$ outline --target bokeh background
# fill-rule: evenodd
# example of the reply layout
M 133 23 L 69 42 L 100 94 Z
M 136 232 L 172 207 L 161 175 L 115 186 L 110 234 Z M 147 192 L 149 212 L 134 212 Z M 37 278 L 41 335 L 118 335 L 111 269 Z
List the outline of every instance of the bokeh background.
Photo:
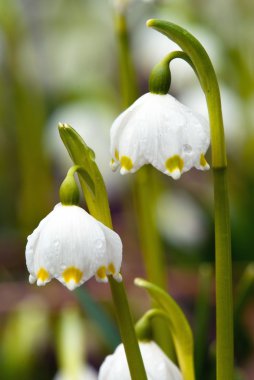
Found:
M 79 292 L 71 293 L 55 281 L 43 288 L 29 285 L 24 256 L 26 238 L 58 201 L 58 189 L 71 162 L 58 134 L 57 122 L 70 123 L 95 152 L 98 165 L 106 182 L 115 229 L 121 235 L 124 245 L 123 275 L 126 280 L 131 307 L 135 321 L 149 306 L 149 299 L 133 286 L 133 278 L 146 275 L 142 262 L 131 176 L 123 177 L 109 170 L 109 129 L 114 119 L 122 109 L 119 73 L 117 40 L 114 28 L 114 7 L 121 1 L 91 0 L 8 0 L 0 0 L 0 285 L 0 372 L 5 380 L 53 379 L 56 372 L 75 363 L 89 363 L 96 371 L 106 354 L 112 352 L 119 339 L 115 325 L 110 293 L 107 285 L 100 285 L 91 280 Z M 253 296 L 254 218 L 254 2 L 250 0 L 226 0 L 220 1 L 184 0 L 146 1 L 132 0 L 126 12 L 131 47 L 140 95 L 147 91 L 149 71 L 162 57 L 177 47 L 165 37 L 145 27 L 145 21 L 150 18 L 161 18 L 175 22 L 192 32 L 206 48 L 214 64 L 221 90 L 228 153 L 235 297 L 235 329 L 236 363 L 239 370 L 238 379 L 254 380 L 254 300 Z M 183 308 L 194 329 L 199 358 L 197 379 L 214 379 L 214 303 L 213 264 L 214 258 L 212 174 L 192 170 L 176 182 L 167 177 L 158 176 L 157 224 L 168 263 L 168 289 Z M 177 60 L 172 65 L 172 78 L 171 93 L 185 104 L 207 116 L 205 100 L 196 78 L 188 65 Z M 75 354 L 71 364 L 65 363 L 69 348 Z M 72 326 L 80 326 L 79 334 Z M 81 336 L 82 340 L 73 337 Z

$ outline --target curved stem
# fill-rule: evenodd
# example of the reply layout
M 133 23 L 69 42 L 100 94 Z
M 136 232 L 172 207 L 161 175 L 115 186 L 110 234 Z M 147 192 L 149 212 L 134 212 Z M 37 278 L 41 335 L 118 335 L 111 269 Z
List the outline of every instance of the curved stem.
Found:
M 59 129 L 60 135 L 75 165 L 79 165 L 78 172 L 82 189 L 90 214 L 103 223 L 108 227 L 112 229 L 112 223 L 108 200 L 104 182 L 100 172 L 94 160 L 94 154 L 91 155 L 91 150 L 84 142 L 75 130 L 66 124 L 60 124 Z M 146 374 L 140 351 L 128 302 L 123 282 L 117 282 L 109 275 L 109 281 L 115 308 L 120 335 L 123 342 L 130 371 L 133 380 L 147 380 Z M 92 193 L 90 188 L 91 184 L 88 178 L 92 181 L 95 191 Z
M 166 35 L 169 38 L 178 44 L 189 57 L 194 67 L 206 98 L 208 108 L 211 132 L 211 139 L 212 161 L 214 177 L 214 207 L 215 229 L 215 250 L 216 272 L 216 325 L 217 333 L 216 344 L 217 380 L 232 380 L 233 376 L 233 365 L 234 361 L 233 346 L 233 333 L 232 268 L 230 227 L 229 208 L 227 182 L 227 163 L 224 136 L 224 132 L 219 88 L 215 72 L 209 57 L 203 47 L 195 37 L 182 28 L 172 23 L 160 20 L 148 20 L 147 25 Z
M 152 340 L 152 323 L 154 319 L 160 317 L 165 322 L 169 323 L 170 321 L 167 314 L 163 310 L 154 308 L 149 310 L 138 320 L 138 321 L 135 326 L 136 334 L 140 342 L 141 341 L 147 341 Z

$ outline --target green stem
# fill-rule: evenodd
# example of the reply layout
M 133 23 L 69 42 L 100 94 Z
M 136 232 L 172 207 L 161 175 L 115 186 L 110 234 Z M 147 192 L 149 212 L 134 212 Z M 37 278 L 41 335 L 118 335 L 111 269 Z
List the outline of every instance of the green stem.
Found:
M 142 252 L 147 278 L 151 282 L 159 286 L 163 289 L 167 290 L 166 264 L 162 244 L 156 225 L 156 215 L 157 191 L 159 177 L 157 172 L 150 166 L 145 166 L 136 173 L 135 178 L 135 191 L 138 222 L 140 239 Z M 169 332 L 166 327 L 166 323 L 162 320 L 154 319 L 152 322 L 154 338 L 168 356 L 172 357 L 174 356 L 172 340 Z M 153 307 L 157 306 L 156 300 L 153 303 Z
M 65 124 L 60 124 L 59 129 L 60 135 L 75 165 L 81 166 L 83 169 L 78 168 L 80 182 L 82 189 L 89 211 L 95 218 L 103 223 L 108 227 L 112 229 L 112 222 L 105 185 L 102 177 L 94 160 L 94 155 L 89 147 L 84 142 L 77 132 L 69 126 Z M 147 380 L 146 374 L 139 347 L 132 319 L 123 282 L 118 282 L 109 276 L 109 280 L 121 337 L 123 342 L 130 371 L 133 380 Z
M 172 23 L 160 20 L 148 20 L 147 25 L 164 34 L 178 44 L 189 57 L 194 67 L 202 88 L 206 97 L 209 115 L 211 132 L 211 139 L 212 161 L 214 177 L 214 197 L 215 241 L 216 281 L 216 327 L 217 331 L 216 348 L 217 380 L 232 380 L 233 376 L 233 365 L 234 361 L 233 342 L 232 269 L 230 227 L 229 207 L 227 183 L 227 164 L 220 96 L 219 88 L 215 72 L 209 57 L 203 47 L 196 38 L 187 31 L 180 27 Z
M 140 228 L 140 235 L 143 257 L 148 279 L 166 289 L 166 273 L 162 247 L 159 235 L 157 231 L 155 220 L 156 200 L 155 190 L 157 178 L 155 173 L 152 168 L 145 167 L 135 175 L 134 190 L 138 211 L 138 220 Z M 138 96 L 137 84 L 133 62 L 131 54 L 130 43 L 128 34 L 126 17 L 125 13 L 121 13 L 115 12 L 115 29 L 117 37 L 120 75 L 121 90 L 123 103 L 124 108 L 128 107 L 135 101 Z M 170 335 L 162 322 L 154 319 L 153 325 L 154 329 L 154 335 L 155 339 L 166 353 L 172 356 L 172 347 Z
M 137 339 L 127 299 L 126 293 L 123 282 L 118 283 L 109 275 L 109 282 L 114 303 L 116 312 L 117 320 L 121 337 L 123 342 L 130 371 L 132 380 L 146 380 L 147 378 L 145 371 L 138 344 L 137 343 Z
M 120 76 L 120 82 L 122 98 L 122 104 L 123 108 L 127 107 L 136 100 L 138 91 L 135 73 L 135 70 L 130 52 L 130 47 L 127 25 L 126 17 L 124 13 L 115 12 L 115 29 L 117 37 L 118 49 L 119 64 Z
M 154 319 L 161 318 L 164 322 L 168 323 L 170 322 L 168 316 L 163 310 L 154 308 L 147 311 L 140 319 L 136 324 L 135 326 L 136 334 L 138 337 L 139 341 L 148 341 L 152 340 L 152 323 Z
M 217 324 L 216 347 L 217 373 L 217 380 L 229 380 L 233 378 L 233 312 L 232 289 L 232 264 L 231 260 L 230 231 L 229 210 L 227 191 L 226 168 L 218 169 L 214 169 L 214 191 L 215 213 L 215 236 L 216 264 L 216 318 Z
M 213 273 L 213 265 L 206 263 L 200 265 L 199 270 L 199 290 L 195 313 L 195 322 L 194 337 L 195 347 L 194 345 L 195 353 L 194 357 L 195 361 L 195 368 L 196 378 L 199 380 L 203 379 L 204 369 L 205 363 L 208 352 L 209 346 L 208 348 L 207 332 L 209 328 L 209 323 L 211 316 L 211 296 Z
M 163 254 L 162 244 L 161 243 L 156 226 L 156 205 L 158 188 L 156 178 L 158 181 L 157 172 L 155 172 L 151 166 L 144 166 L 136 175 L 136 188 L 137 206 L 139 221 L 140 236 L 144 260 L 148 279 L 152 282 L 164 289 L 166 288 L 166 271 L 165 258 Z
M 147 380 L 147 378 L 144 366 L 139 347 L 131 314 L 126 293 L 125 288 L 123 282 L 118 282 L 110 276 L 108 277 L 115 309 L 119 330 L 124 347 L 129 368 L 132 380 Z M 110 213 L 109 212 L 107 224 L 104 222 L 106 226 L 112 229 L 112 222 Z

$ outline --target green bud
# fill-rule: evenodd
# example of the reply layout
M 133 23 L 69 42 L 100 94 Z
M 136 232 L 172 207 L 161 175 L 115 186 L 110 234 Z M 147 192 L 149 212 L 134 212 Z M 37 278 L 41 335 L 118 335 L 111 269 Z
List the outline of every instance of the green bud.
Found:
M 79 190 L 74 177 L 75 172 L 78 168 L 78 166 L 72 166 L 74 167 L 70 168 L 65 178 L 60 187 L 59 194 L 61 203 L 64 205 L 77 205 L 79 202 Z
M 153 68 L 150 75 L 149 82 L 149 90 L 151 93 L 160 94 L 167 94 L 169 90 L 171 82 L 171 75 L 169 67 L 169 63 L 168 61 L 164 59 Z

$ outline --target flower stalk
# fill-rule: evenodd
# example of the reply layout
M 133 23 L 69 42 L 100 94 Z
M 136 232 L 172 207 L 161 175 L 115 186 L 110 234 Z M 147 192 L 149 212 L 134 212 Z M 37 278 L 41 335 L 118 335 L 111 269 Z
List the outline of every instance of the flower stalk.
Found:
M 227 164 L 220 94 L 219 88 L 215 72 L 209 57 L 205 50 L 196 38 L 185 30 L 178 26 L 169 22 L 154 19 L 147 22 L 147 26 L 151 27 L 164 34 L 178 44 L 188 56 L 191 61 L 197 75 L 206 98 L 209 115 L 211 134 L 211 140 L 212 162 L 214 181 L 214 208 L 215 230 L 215 254 L 216 276 L 216 328 L 217 332 L 216 343 L 216 362 L 217 380 L 232 380 L 233 376 L 233 328 L 232 297 L 232 270 L 231 247 L 230 224 L 227 182 Z
M 138 226 L 140 227 L 139 233 L 145 269 L 149 280 L 166 289 L 166 270 L 165 261 L 162 244 L 155 222 L 156 205 L 158 176 L 157 172 L 150 167 L 146 166 L 140 170 L 135 176 L 133 190 L 136 205 Z M 119 12 L 115 11 L 115 32 L 117 37 L 119 66 L 123 108 L 129 107 L 138 97 L 138 90 L 137 83 L 133 61 L 130 51 L 130 43 L 128 33 L 126 16 L 125 12 Z M 164 321 L 153 320 L 153 331 L 155 339 L 165 352 L 170 356 L 172 353 L 172 344 L 171 337 L 167 330 Z
M 112 229 L 112 221 L 104 182 L 97 166 L 94 160 L 94 154 L 91 154 L 91 150 L 84 142 L 78 134 L 71 127 L 66 124 L 59 124 L 59 133 L 75 165 L 81 166 L 84 170 L 79 170 L 80 181 L 83 193 L 87 203 L 88 208 L 92 216 L 106 225 L 108 228 Z M 124 285 L 122 281 L 116 281 L 112 276 L 108 276 L 108 278 L 115 307 L 118 325 L 122 341 L 123 342 L 130 371 L 133 380 L 145 380 L 147 379 L 138 343 L 136 336 L 132 318 L 129 307 Z M 92 192 L 91 183 L 86 181 L 89 177 L 96 186 Z

